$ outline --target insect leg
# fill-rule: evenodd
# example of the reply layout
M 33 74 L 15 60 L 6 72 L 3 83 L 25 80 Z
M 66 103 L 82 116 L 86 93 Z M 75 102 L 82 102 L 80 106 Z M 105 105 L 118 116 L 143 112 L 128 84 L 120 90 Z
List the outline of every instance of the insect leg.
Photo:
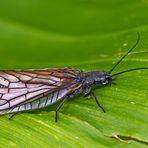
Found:
M 58 120 L 58 113 L 62 106 L 63 106 L 67 99 L 67 96 L 66 99 L 65 97 L 57 108 L 55 112 L 55 122 L 59 121 Z
M 7 119 L 10 120 L 15 116 L 20 113 L 14 113 Z
M 92 94 L 90 94 L 92 98 L 94 98 L 95 101 L 98 107 L 100 107 L 104 113 L 106 112 L 104 108 L 102 107 L 97 98 L 93 92 L 90 93 Z

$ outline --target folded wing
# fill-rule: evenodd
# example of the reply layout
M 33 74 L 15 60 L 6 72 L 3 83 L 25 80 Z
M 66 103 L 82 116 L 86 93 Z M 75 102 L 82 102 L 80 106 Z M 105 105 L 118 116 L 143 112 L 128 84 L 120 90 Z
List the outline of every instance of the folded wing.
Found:
M 70 93 L 74 91 L 80 87 L 81 85 L 76 82 L 76 77 L 81 73 L 77 70 L 72 69 L 68 68 L 58 68 L 56 69 L 50 69 L 36 70 L 32 70 L 4 71 L 0 71 L 0 114 L 3 114 L 12 112 L 16 112 L 35 109 L 42 108 L 46 106 L 48 106 L 56 102 Z

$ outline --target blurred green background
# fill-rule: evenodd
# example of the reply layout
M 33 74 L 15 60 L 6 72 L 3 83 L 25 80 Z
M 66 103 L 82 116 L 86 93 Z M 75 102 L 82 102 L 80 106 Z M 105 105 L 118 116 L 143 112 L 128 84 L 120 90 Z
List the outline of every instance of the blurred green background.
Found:
M 30 69 L 70 66 L 84 70 L 94 70 L 98 69 L 109 70 L 121 55 L 131 47 L 137 38 L 136 32 L 140 32 L 141 36 L 140 42 L 134 51 L 130 55 L 116 70 L 117 71 L 129 68 L 138 67 L 148 67 L 148 0 L 55 0 L 6 0 L 4 1 L 0 0 L 0 69 Z M 97 96 L 104 107 L 108 111 L 104 115 L 95 105 L 92 99 L 84 99 L 82 97 L 77 97 L 65 105 L 61 111 L 59 122 L 55 123 L 53 119 L 55 112 L 44 112 L 30 114 L 26 113 L 19 115 L 11 121 L 8 121 L 6 116 L 0 118 L 0 147 L 65 147 L 128 147 L 147 147 L 148 143 L 148 93 L 147 89 L 148 79 L 146 71 L 139 71 L 120 76 L 117 80 L 117 85 L 110 87 L 101 88 L 94 90 Z M 120 139 L 111 138 L 113 133 L 120 133 Z M 127 144 L 125 139 L 132 143 Z

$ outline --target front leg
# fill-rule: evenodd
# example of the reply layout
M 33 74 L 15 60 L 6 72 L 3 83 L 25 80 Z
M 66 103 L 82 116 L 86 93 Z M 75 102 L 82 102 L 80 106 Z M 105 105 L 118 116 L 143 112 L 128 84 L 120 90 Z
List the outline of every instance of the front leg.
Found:
M 97 98 L 93 92 L 92 91 L 90 95 L 93 99 L 94 98 L 95 101 L 98 107 L 101 108 L 104 113 L 106 112 L 104 108 L 102 107 Z
M 94 93 L 92 91 L 90 86 L 87 86 L 83 87 L 84 98 L 85 97 L 91 96 L 95 101 L 98 107 L 101 108 L 104 113 L 106 112 L 104 108 L 102 107 Z

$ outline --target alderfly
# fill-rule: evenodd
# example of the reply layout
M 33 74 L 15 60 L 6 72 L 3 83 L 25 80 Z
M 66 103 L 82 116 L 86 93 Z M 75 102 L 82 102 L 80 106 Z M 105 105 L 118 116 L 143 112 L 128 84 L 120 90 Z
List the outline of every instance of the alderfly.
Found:
M 138 32 L 138 37 L 136 42 L 117 62 L 108 72 L 102 71 L 95 71 L 83 72 L 77 69 L 69 68 L 68 67 L 62 68 L 47 69 L 35 70 L 1 70 L 0 73 L 0 115 L 12 113 L 14 114 L 10 118 L 10 119 L 16 114 L 24 111 L 28 111 L 43 108 L 51 105 L 61 100 L 60 104 L 57 108 L 55 112 L 55 122 L 58 118 L 58 112 L 64 104 L 68 99 L 73 97 L 78 94 L 83 93 L 84 97 L 91 96 L 95 101 L 98 107 L 102 109 L 103 112 L 105 112 L 104 108 L 100 104 L 92 90 L 92 86 L 98 85 L 102 86 L 103 85 L 111 84 L 113 80 L 113 77 L 121 74 L 137 70 L 144 69 L 148 69 L 144 67 L 136 68 L 126 70 L 113 74 L 112 73 L 115 69 L 130 52 L 135 48 L 138 43 L 140 39 L 140 36 Z

